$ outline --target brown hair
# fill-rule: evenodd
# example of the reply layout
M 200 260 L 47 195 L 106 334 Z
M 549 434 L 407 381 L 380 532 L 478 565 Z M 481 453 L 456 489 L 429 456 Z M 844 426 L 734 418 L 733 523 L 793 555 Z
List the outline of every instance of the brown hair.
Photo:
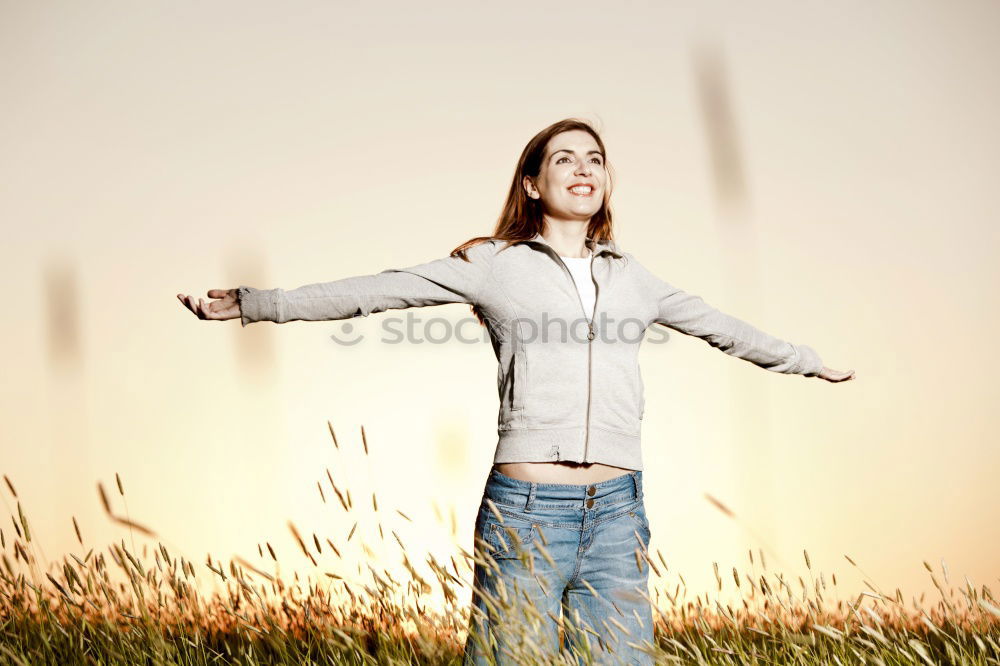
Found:
M 609 175 L 608 186 L 604 192 L 602 206 L 592 217 L 588 225 L 587 237 L 603 241 L 613 241 L 612 214 L 610 203 L 613 175 L 603 142 L 597 131 L 585 120 L 574 118 L 567 118 L 554 123 L 537 133 L 525 146 L 518 161 L 507 197 L 492 235 L 473 237 L 452 250 L 451 256 L 458 256 L 468 261 L 464 251 L 477 244 L 491 240 L 504 240 L 507 244 L 504 249 L 517 242 L 530 239 L 543 230 L 544 223 L 542 202 L 527 195 L 523 185 L 525 175 L 535 179 L 539 176 L 548 143 L 555 136 L 566 131 L 583 130 L 592 136 L 604 156 L 604 163 Z M 484 319 L 475 305 L 471 309 L 484 326 Z

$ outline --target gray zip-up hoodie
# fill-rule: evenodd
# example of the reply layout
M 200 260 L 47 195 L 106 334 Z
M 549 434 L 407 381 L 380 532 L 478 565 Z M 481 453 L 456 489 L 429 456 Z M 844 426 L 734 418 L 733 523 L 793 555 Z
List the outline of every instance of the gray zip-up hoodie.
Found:
M 386 269 L 379 273 L 307 285 L 291 290 L 238 287 L 242 326 L 258 321 L 339 320 L 387 310 L 455 303 L 474 304 L 484 317 L 498 362 L 498 442 L 493 462 L 577 461 L 601 463 L 641 471 L 640 433 L 645 400 L 637 353 L 647 328 L 655 323 L 698 337 L 726 353 L 775 372 L 816 376 L 824 366 L 813 348 L 784 341 L 711 307 L 701 297 L 682 291 L 649 272 L 630 253 L 620 251 L 614 241 L 585 240 L 593 255 L 591 270 L 597 293 L 594 311 L 586 313 L 569 269 L 540 233 L 505 248 L 506 241 L 490 240 L 467 249 L 468 261 L 454 255 L 406 268 Z

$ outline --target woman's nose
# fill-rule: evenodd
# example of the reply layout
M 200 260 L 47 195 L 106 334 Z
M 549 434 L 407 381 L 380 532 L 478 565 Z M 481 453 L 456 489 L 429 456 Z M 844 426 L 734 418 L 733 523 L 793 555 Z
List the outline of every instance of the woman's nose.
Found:
M 577 168 L 575 169 L 575 173 L 581 175 L 591 175 L 591 165 L 585 161 L 578 164 Z

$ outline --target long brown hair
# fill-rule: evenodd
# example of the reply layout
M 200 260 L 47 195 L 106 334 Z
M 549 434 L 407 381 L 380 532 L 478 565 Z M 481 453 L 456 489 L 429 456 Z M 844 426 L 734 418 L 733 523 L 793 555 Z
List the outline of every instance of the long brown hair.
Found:
M 489 240 L 503 240 L 507 243 L 504 249 L 516 242 L 530 239 L 543 230 L 544 220 L 541 200 L 529 197 L 524 189 L 523 180 L 525 176 L 535 178 L 539 176 L 549 141 L 555 136 L 566 131 L 579 130 L 585 131 L 593 137 L 604 157 L 604 163 L 608 173 L 608 185 L 605 189 L 601 208 L 593 215 L 588 225 L 586 237 L 604 241 L 613 241 L 612 212 L 610 202 L 613 180 L 613 174 L 604 144 L 598 132 L 585 119 L 567 118 L 554 123 L 537 133 L 525 146 L 517 163 L 505 203 L 491 236 L 479 236 L 471 238 L 454 249 L 450 254 L 466 260 L 465 249 Z M 474 304 L 472 310 L 481 323 L 485 325 L 483 317 Z

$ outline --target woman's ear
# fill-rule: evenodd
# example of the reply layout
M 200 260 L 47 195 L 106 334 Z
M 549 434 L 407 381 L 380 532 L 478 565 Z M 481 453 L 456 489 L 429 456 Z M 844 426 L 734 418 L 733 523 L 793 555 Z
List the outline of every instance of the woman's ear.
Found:
M 522 183 L 525 190 L 529 198 L 536 199 L 540 196 L 532 180 L 529 176 L 524 176 Z

